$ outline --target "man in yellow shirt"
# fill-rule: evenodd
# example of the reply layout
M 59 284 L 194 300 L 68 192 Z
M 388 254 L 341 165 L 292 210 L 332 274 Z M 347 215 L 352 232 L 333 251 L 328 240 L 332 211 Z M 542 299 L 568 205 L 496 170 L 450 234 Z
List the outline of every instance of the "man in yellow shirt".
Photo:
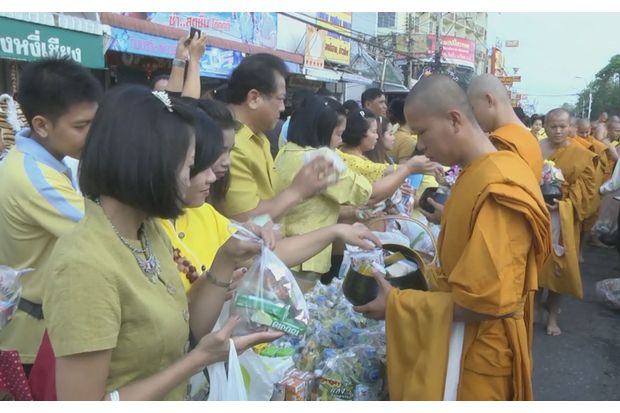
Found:
M 233 72 L 229 80 L 229 102 L 233 113 L 238 123 L 236 131 L 235 142 L 231 155 L 230 188 L 226 195 L 225 215 L 233 220 L 244 221 L 254 216 L 268 214 L 275 220 L 279 219 L 289 208 L 317 194 L 327 186 L 327 178 L 331 172 L 331 164 L 323 158 L 318 158 L 302 168 L 288 188 L 276 195 L 273 187 L 274 173 L 274 162 L 265 132 L 274 128 L 284 107 L 284 102 L 286 95 L 285 78 L 287 71 L 284 61 L 273 55 L 260 53 L 245 58 Z
M 16 138 L 16 147 L 11 150 L 0 169 L 0 263 L 16 268 L 34 268 L 33 272 L 22 279 L 23 292 L 19 307 L 11 322 L 0 334 L 0 350 L 17 350 L 27 372 L 35 359 L 44 330 L 43 314 L 41 305 L 45 283 L 42 274 L 57 239 L 71 230 L 84 214 L 83 199 L 73 187 L 69 168 L 62 160 L 66 155 L 79 159 L 90 126 L 98 106 L 97 102 L 102 92 L 100 84 L 87 70 L 78 64 L 66 59 L 47 59 L 27 64 L 21 75 L 19 93 L 21 105 L 30 127 L 19 132 Z
M 388 153 L 396 163 L 402 163 L 414 155 L 415 150 L 417 143 L 417 136 L 411 132 L 406 122 L 404 114 L 404 99 L 397 99 L 390 103 L 390 113 L 391 119 L 398 127 L 394 133 L 395 141 L 393 148 Z

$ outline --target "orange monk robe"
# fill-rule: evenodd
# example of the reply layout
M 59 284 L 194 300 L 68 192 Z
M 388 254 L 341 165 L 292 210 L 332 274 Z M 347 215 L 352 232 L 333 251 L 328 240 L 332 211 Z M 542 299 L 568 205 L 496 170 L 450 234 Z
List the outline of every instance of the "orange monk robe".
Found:
M 596 169 L 596 186 L 600 187 L 611 175 L 610 164 L 607 152 L 607 146 L 593 137 L 589 136 L 585 138 L 578 136 L 573 139 L 574 141 L 580 144 L 598 156 L 594 158 Z M 601 200 L 600 196 L 597 191 L 596 195 L 598 198 L 598 205 L 595 212 L 584 221 L 582 231 L 585 232 L 589 232 L 596 222 L 598 217 L 598 212 Z
M 515 154 L 504 150 L 486 155 L 464 168 L 453 188 L 443 214 L 438 250 L 441 267 L 435 279 L 429 281 L 432 291 L 393 290 L 388 297 L 386 312 L 387 356 L 389 393 L 392 400 L 441 400 L 443 395 L 454 304 L 476 312 L 496 317 L 513 314 L 508 318 L 466 323 L 458 393 L 458 399 L 532 400 L 531 373 L 531 297 L 537 286 L 537 273 L 550 251 L 550 230 L 549 215 L 536 179 L 525 162 Z
M 542 175 L 543 163 L 543 158 L 539 143 L 527 128 L 516 124 L 507 124 L 490 133 L 489 138 L 495 147 L 499 150 L 507 150 L 515 153 L 521 157 L 530 167 L 534 173 L 535 177 L 540 181 Z
M 563 246 L 565 250 L 563 255 L 559 255 L 555 250 L 550 256 L 539 276 L 539 285 L 561 294 L 571 295 L 581 299 L 583 295 L 580 270 L 578 263 L 579 240 L 583 221 L 594 213 L 598 207 L 598 191 L 595 162 L 596 155 L 575 142 L 573 142 L 555 151 L 549 158 L 562 171 L 565 181 L 563 188 L 563 200 L 560 204 L 555 220 L 556 226 L 555 231 L 560 230 L 559 245 Z M 558 265 L 561 271 L 559 276 L 554 274 L 554 264 Z

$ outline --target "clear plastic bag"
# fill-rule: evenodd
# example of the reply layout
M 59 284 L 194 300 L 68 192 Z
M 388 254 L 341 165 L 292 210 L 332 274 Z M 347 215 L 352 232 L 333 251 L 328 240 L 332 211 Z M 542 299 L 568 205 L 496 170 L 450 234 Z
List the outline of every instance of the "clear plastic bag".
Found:
M 31 269 L 17 270 L 7 266 L 0 265 L 0 331 L 8 324 L 17 308 L 20 298 L 21 298 L 22 286 L 19 279 L 23 275 L 33 270 Z
M 620 278 L 613 279 L 607 279 L 600 281 L 596 283 L 596 290 L 597 294 L 601 299 L 604 302 L 610 307 L 614 309 L 620 310 Z
M 262 331 L 269 327 L 297 337 L 305 335 L 309 319 L 307 304 L 301 291 L 293 275 L 283 262 L 271 251 L 263 245 L 259 256 L 255 258 L 236 291 L 231 308 L 231 315 L 237 315 L 241 318 L 235 330 L 235 335 L 242 335 L 258 331 Z M 233 225 L 237 232 L 232 236 L 242 240 L 250 240 L 263 243 L 257 236 L 242 226 Z

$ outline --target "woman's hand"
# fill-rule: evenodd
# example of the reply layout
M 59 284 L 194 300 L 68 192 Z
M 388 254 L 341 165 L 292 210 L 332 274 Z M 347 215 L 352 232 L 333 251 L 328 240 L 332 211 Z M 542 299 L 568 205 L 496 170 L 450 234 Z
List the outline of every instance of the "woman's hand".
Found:
M 202 366 L 199 371 L 208 365 L 222 361 L 227 361 L 230 349 L 230 339 L 235 328 L 240 319 L 238 316 L 229 319 L 220 330 L 208 334 L 203 337 L 192 352 L 200 359 Z M 259 343 L 270 342 L 283 336 L 284 332 L 268 331 L 263 331 L 233 338 L 236 350 L 239 354 L 251 347 Z
M 227 292 L 226 293 L 226 301 L 229 301 L 234 295 L 235 290 L 237 289 L 240 284 L 243 277 L 247 271 L 247 268 L 243 267 L 241 267 L 234 271 L 232 277 L 231 284 L 228 288 Z
M 347 244 L 357 246 L 363 249 L 368 250 L 382 246 L 381 242 L 377 236 L 369 229 L 364 225 L 360 223 L 356 223 L 352 225 L 342 224 L 338 224 L 338 228 L 339 238 Z
M 205 35 L 199 36 L 199 34 L 195 33 L 193 38 L 191 39 L 188 47 L 190 59 L 190 61 L 195 62 L 200 61 L 205 52 L 207 42 L 207 38 Z
M 251 259 L 260 253 L 261 246 L 257 241 L 244 240 L 240 240 L 232 236 L 218 249 L 218 255 L 222 254 L 228 259 L 232 260 L 236 264 L 235 267 L 239 267 L 246 261 Z M 279 235 L 277 230 L 272 222 L 267 223 L 261 227 L 249 221 L 242 226 L 261 238 L 269 249 L 274 249 Z
M 405 165 L 412 173 L 435 174 L 440 168 L 443 172 L 443 169 L 440 164 L 432 161 L 423 155 L 418 155 L 413 157 L 406 161 Z

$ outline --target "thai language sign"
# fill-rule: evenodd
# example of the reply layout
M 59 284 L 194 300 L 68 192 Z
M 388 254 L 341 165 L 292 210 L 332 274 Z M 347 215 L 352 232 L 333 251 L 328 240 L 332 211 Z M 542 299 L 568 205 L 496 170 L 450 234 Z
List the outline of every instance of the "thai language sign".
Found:
M 316 14 L 317 23 L 328 31 L 325 41 L 325 59 L 332 62 L 345 65 L 350 65 L 350 60 L 351 44 L 348 38 L 341 36 L 341 34 L 351 36 L 351 17 L 352 13 L 348 12 L 336 12 L 332 13 L 322 12 Z
M 143 13 L 122 13 L 135 18 L 139 18 L 167 26 L 189 30 L 190 27 L 194 27 L 211 36 L 239 42 L 248 43 L 275 49 L 277 40 L 277 13 L 269 12 L 177 12 L 173 13 L 167 12 L 147 12 Z
M 176 51 L 177 41 L 175 40 L 119 28 L 113 27 L 112 30 L 113 39 L 110 49 L 115 51 L 173 59 Z M 200 64 L 200 75 L 217 78 L 227 78 L 235 67 L 240 63 L 244 56 L 242 52 L 217 48 L 218 47 L 207 46 L 205 53 L 201 59 Z
M 87 67 L 94 68 L 104 68 L 103 47 L 102 37 L 94 34 L 73 31 L 51 26 L 43 25 L 0 17 L 0 58 L 15 60 L 31 61 L 46 57 L 67 56 L 73 60 Z

